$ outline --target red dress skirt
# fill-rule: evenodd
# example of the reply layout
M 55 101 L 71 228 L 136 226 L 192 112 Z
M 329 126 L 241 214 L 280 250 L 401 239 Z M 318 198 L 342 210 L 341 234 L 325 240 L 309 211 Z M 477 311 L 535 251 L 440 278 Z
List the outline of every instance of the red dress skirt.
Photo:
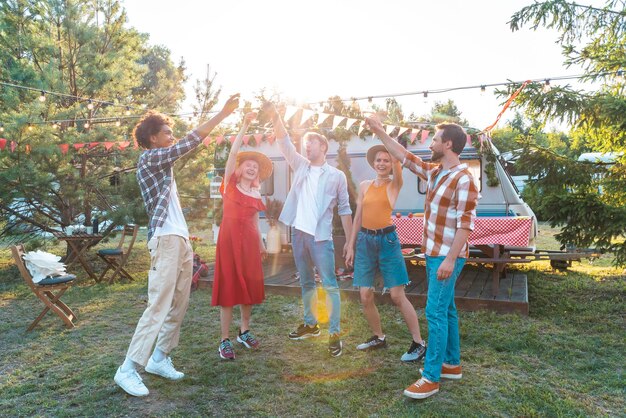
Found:
M 257 212 L 265 210 L 265 206 L 261 200 L 243 194 L 236 186 L 236 177 L 232 175 L 225 191 L 223 183 L 220 189 L 223 199 L 223 219 L 221 223 L 217 244 L 212 295 L 212 306 L 231 306 L 243 304 L 247 305 L 258 304 L 264 300 L 264 281 L 260 248 L 260 239 L 255 216 Z

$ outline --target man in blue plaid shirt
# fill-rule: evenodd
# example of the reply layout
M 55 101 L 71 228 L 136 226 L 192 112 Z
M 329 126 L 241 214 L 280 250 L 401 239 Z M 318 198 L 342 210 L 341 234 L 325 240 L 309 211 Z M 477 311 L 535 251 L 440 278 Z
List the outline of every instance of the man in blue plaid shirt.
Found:
M 193 264 L 193 251 L 189 241 L 189 234 L 178 196 L 177 188 L 173 173 L 173 165 L 178 159 L 196 148 L 209 133 L 239 106 L 239 95 L 235 94 L 229 98 L 223 109 L 211 119 L 197 127 L 176 143 L 171 127 L 173 123 L 169 117 L 154 111 L 148 112 L 135 127 L 134 136 L 138 144 L 144 149 L 137 164 L 137 178 L 149 218 L 148 235 L 148 245 L 151 261 L 148 279 L 148 305 L 137 325 L 124 362 L 117 370 L 114 380 L 120 387 L 132 396 L 146 396 L 149 392 L 136 370 L 137 365 L 144 366 L 147 372 L 172 380 L 181 380 L 185 375 L 174 368 L 169 353 L 178 345 L 181 325 L 188 307 Z M 154 352 L 150 353 L 156 341 Z

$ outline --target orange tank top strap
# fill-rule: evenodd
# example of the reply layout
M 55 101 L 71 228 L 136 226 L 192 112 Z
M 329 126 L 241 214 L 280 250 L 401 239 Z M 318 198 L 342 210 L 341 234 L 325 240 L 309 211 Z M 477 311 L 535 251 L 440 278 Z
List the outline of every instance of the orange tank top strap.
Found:
M 373 230 L 377 229 L 381 229 L 386 227 L 392 225 L 391 215 L 393 209 L 390 204 L 387 192 L 387 187 L 389 183 L 385 183 L 377 187 L 374 181 L 372 182 L 366 191 L 362 203 L 362 227 Z

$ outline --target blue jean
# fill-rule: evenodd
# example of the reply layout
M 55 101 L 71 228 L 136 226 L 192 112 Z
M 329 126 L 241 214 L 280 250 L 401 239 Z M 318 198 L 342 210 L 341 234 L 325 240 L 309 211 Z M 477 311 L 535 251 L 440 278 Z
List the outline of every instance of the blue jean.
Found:
M 292 238 L 292 247 L 296 266 L 299 273 L 304 311 L 304 325 L 313 326 L 317 324 L 316 310 L 317 306 L 317 292 L 313 267 L 315 267 L 320 276 L 327 300 L 327 306 L 330 310 L 329 315 L 329 334 L 336 334 L 340 333 L 340 324 L 341 304 L 340 295 L 335 273 L 334 245 L 332 240 L 320 241 L 316 242 L 314 236 L 295 229 Z
M 428 323 L 428 344 L 424 367 L 423 377 L 433 382 L 439 382 L 443 363 L 454 365 L 460 365 L 460 345 L 458 315 L 454 300 L 455 284 L 467 259 L 457 257 L 454 269 L 450 277 L 444 280 L 437 280 L 437 271 L 445 258 L 441 256 L 434 257 L 426 255 L 426 271 L 428 283 L 427 303 L 425 312 Z

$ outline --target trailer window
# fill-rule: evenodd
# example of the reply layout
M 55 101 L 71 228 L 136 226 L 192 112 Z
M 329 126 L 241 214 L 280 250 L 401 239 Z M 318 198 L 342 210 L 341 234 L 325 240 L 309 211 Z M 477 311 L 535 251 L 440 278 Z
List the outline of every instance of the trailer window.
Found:
M 482 191 L 482 178 L 481 159 L 473 159 L 471 160 L 463 160 L 462 163 L 466 163 L 474 179 L 477 188 L 479 192 Z M 418 193 L 424 195 L 426 194 L 427 188 L 427 182 L 418 177 L 417 185 Z
M 275 170 L 274 163 L 272 163 L 274 169 L 271 175 L 269 175 L 271 176 L 261 183 L 261 188 L 260 192 L 262 196 L 272 196 L 274 193 L 274 174 Z

